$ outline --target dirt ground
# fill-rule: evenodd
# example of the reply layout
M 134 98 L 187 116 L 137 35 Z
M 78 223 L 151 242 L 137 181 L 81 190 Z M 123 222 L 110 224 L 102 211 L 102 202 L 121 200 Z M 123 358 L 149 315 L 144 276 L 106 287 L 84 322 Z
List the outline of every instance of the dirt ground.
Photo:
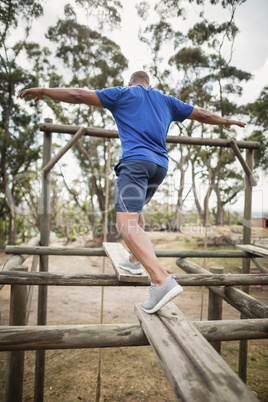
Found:
M 46 366 L 45 401 L 95 401 L 99 364 L 101 360 L 101 401 L 177 401 L 150 346 L 135 348 L 109 348 L 101 351 L 101 359 L 99 350 L 55 350 L 46 352 Z M 48 286 L 48 295 L 47 324 L 91 324 L 100 323 L 102 291 L 97 287 L 82 287 Z M 144 300 L 146 287 L 109 287 L 104 289 L 104 310 L 103 323 L 139 323 L 134 311 L 134 304 Z M 102 273 L 104 266 L 105 273 L 114 273 L 111 263 L 107 258 L 99 257 L 67 256 L 49 256 L 49 271 L 57 273 L 61 272 L 70 273 Z M 208 289 L 197 287 L 185 287 L 183 294 L 175 299 L 175 303 L 189 320 L 207 320 Z M 25 352 L 25 360 L 24 401 L 33 401 L 34 352 Z M 1 315 L 1 325 L 8 325 L 10 288 L 6 286 L 0 291 Z M 0 402 L 4 397 L 4 389 L 6 361 L 6 353 L 0 353 Z M 37 309 L 37 287 L 34 287 L 32 306 L 28 325 L 36 325 Z M 225 302 L 223 308 L 223 319 L 239 319 L 241 314 Z M 268 346 L 266 341 L 260 341 L 258 350 L 262 350 L 266 364 L 264 371 L 268 368 Z M 258 299 L 268 301 L 267 289 L 257 288 L 254 291 Z M 82 239 L 66 247 L 80 247 L 84 246 Z M 1 252 L 0 257 L 0 266 L 9 257 Z M 179 269 L 174 263 L 171 273 L 180 273 Z M 53 246 L 66 246 L 63 242 L 53 241 Z M 232 348 L 228 342 L 228 349 L 238 350 L 238 345 L 234 342 Z M 31 267 L 31 257 L 26 262 L 27 266 Z M 268 400 L 268 388 L 266 400 L 263 396 L 262 401 Z

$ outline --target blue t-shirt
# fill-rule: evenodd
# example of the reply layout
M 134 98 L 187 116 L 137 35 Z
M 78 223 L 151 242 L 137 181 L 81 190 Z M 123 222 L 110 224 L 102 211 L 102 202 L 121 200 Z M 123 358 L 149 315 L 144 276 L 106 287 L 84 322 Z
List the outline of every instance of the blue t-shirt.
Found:
M 114 87 L 95 91 L 98 96 L 103 107 L 108 109 L 112 114 L 117 125 L 122 148 L 122 156 L 120 160 L 133 159 L 139 159 L 152 161 L 163 167 L 168 168 L 168 154 L 166 146 L 166 138 L 171 122 L 176 121 L 182 122 L 191 114 L 193 107 L 172 96 L 168 96 L 150 87 L 146 89 L 139 85 L 127 87 Z

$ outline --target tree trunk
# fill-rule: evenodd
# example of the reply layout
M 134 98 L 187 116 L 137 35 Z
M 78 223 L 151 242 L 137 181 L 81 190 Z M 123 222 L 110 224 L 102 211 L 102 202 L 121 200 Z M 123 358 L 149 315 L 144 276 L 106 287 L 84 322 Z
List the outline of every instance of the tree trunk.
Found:
M 10 209 L 9 224 L 9 244 L 11 245 L 15 245 L 16 243 L 17 232 L 16 231 L 16 214 L 14 205 L 12 205 Z
M 172 229 L 174 231 L 179 231 L 181 230 L 181 226 L 183 221 L 182 212 L 183 199 L 182 196 L 184 188 L 185 176 L 183 169 L 180 169 L 181 171 L 180 186 L 178 192 L 178 198 L 176 206 L 175 213 L 173 220 Z
M 98 186 L 94 170 L 94 166 L 91 157 L 90 153 L 79 143 L 77 143 L 77 147 L 81 153 L 85 156 L 89 163 L 90 168 L 92 173 L 91 178 L 92 187 L 92 191 L 90 191 L 91 195 L 91 199 L 96 194 L 97 198 L 102 217 L 102 222 L 104 222 L 105 206 L 105 201 L 104 190 Z M 96 232 L 95 222 L 95 218 L 94 214 L 90 214 L 90 217 L 88 214 L 88 217 L 92 226 L 93 233 L 93 237 Z
M 4 177 L 5 195 L 7 199 L 9 207 L 9 215 L 8 220 L 9 218 L 8 238 L 8 242 L 11 246 L 16 244 L 16 206 L 14 202 L 10 188 L 9 188 L 6 176 L 6 172 L 5 170 L 3 175 Z
M 223 226 L 224 224 L 224 205 L 225 205 L 221 200 L 220 193 L 218 185 L 219 184 L 215 184 L 215 191 L 217 198 L 217 208 L 216 212 L 215 221 L 216 226 Z
M 205 224 L 205 215 L 204 210 L 203 210 L 199 201 L 196 189 L 195 178 L 195 170 L 194 161 L 192 161 L 192 189 L 194 197 L 196 207 L 198 211 L 200 219 L 202 226 L 206 225 Z

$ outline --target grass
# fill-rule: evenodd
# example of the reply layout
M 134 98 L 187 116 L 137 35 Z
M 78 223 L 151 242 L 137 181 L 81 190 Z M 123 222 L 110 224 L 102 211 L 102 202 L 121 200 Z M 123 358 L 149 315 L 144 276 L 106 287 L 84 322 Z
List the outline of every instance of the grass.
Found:
M 102 349 L 101 390 L 101 401 L 118 402 L 122 401 L 173 402 L 178 401 L 169 384 L 151 347 L 118 348 Z M 85 350 L 47 351 L 45 389 L 44 400 L 56 402 L 81 400 L 91 402 L 95 401 L 98 366 L 98 350 Z M 248 386 L 257 396 L 260 401 L 267 402 L 268 398 L 267 372 L 268 366 L 268 347 L 266 339 L 265 340 L 249 341 L 248 360 Z M 23 401 L 33 401 L 34 363 L 35 352 L 26 352 L 25 362 L 26 364 Z M 238 372 L 239 341 L 222 342 L 222 356 L 234 371 Z M 0 400 L 5 400 L 2 392 Z M 3 365 L 0 369 L 3 376 Z
M 248 343 L 247 375 L 247 384 L 249 388 L 253 391 L 260 401 L 267 402 L 268 400 L 268 384 L 267 380 L 268 370 L 268 359 L 267 355 L 268 349 L 268 344 L 267 340 L 249 340 Z M 229 342 L 222 342 L 222 356 L 224 359 L 237 374 L 238 372 L 239 350 L 239 341 L 233 341 Z

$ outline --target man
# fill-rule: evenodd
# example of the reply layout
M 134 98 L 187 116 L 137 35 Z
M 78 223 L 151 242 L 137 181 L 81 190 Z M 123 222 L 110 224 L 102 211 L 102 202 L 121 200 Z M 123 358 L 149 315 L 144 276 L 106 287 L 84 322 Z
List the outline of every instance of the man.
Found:
M 115 191 L 115 203 L 117 228 L 131 252 L 129 259 L 121 263 L 120 267 L 135 274 L 141 273 L 141 263 L 152 278 L 150 299 L 142 304 L 142 309 L 148 313 L 154 313 L 183 291 L 182 287 L 167 272 L 156 257 L 150 240 L 144 231 L 144 220 L 141 208 L 150 200 L 167 173 L 168 165 L 168 156 L 165 142 L 169 127 L 172 121 L 182 122 L 186 119 L 195 120 L 201 123 L 216 125 L 223 125 L 229 129 L 233 124 L 244 128 L 244 123 L 224 118 L 206 110 L 195 108 L 182 102 L 174 97 L 167 96 L 151 88 L 148 74 L 143 71 L 138 71 L 132 74 L 128 87 L 116 87 L 93 91 L 79 89 L 59 88 L 54 89 L 34 88 L 23 90 L 19 97 L 23 98 L 28 95 L 34 95 L 37 103 L 44 95 L 59 101 L 75 104 L 84 104 L 107 108 L 112 114 L 116 122 L 122 147 L 122 156 L 118 164 L 115 168 L 117 179 Z

